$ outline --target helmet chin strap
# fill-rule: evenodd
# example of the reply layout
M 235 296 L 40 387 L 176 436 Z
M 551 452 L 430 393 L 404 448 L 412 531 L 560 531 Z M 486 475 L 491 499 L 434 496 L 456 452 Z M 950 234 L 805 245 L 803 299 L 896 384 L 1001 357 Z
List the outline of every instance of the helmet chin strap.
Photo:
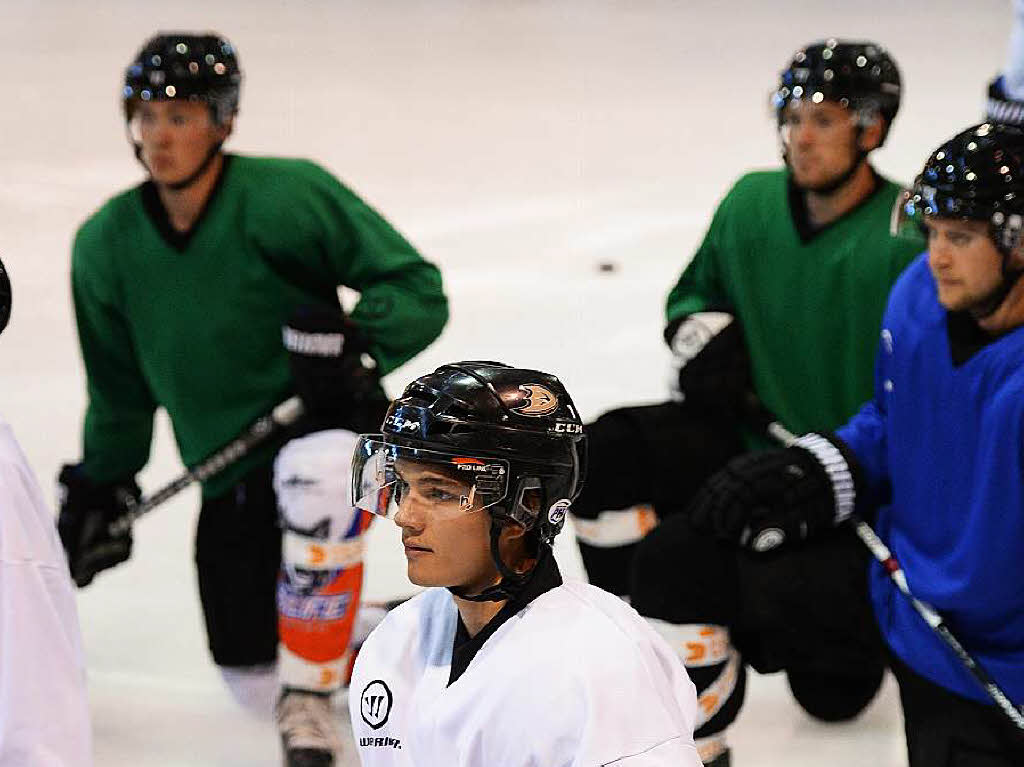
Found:
M 1024 269 L 1012 270 L 1008 268 L 1009 257 L 1005 256 L 1002 271 L 1002 281 L 994 290 L 974 304 L 968 311 L 975 320 L 985 319 L 995 313 L 1006 299 L 1017 282 L 1024 273 Z
M 490 530 L 490 550 L 493 561 L 502 577 L 499 583 L 488 587 L 476 594 L 468 594 L 463 587 L 448 587 L 449 591 L 456 596 L 467 601 L 480 602 L 498 602 L 508 600 L 518 595 L 537 569 L 536 565 L 528 573 L 516 573 L 505 564 L 501 556 L 499 545 L 499 540 L 502 526 L 492 515 Z M 552 555 L 548 546 L 540 545 L 536 564 L 539 564 L 543 557 Z
M 858 147 L 855 156 L 850 165 L 847 169 L 832 179 L 822 184 L 815 186 L 798 187 L 803 191 L 810 192 L 821 195 L 830 195 L 835 193 L 847 184 L 859 169 L 869 155 Z
M 220 152 L 223 145 L 223 141 L 218 141 L 209 150 L 203 160 L 195 171 L 184 179 L 176 182 L 164 184 L 165 187 L 174 191 L 180 191 L 193 185 L 206 171 Z
M 174 191 L 180 191 L 191 186 L 204 174 L 221 150 L 224 144 L 223 140 L 215 143 L 206 154 L 204 158 L 195 171 L 188 175 L 185 179 L 175 182 L 162 184 L 162 186 Z M 133 140 L 132 141 L 135 157 L 152 177 L 152 173 L 148 166 L 142 158 L 142 149 L 141 144 Z

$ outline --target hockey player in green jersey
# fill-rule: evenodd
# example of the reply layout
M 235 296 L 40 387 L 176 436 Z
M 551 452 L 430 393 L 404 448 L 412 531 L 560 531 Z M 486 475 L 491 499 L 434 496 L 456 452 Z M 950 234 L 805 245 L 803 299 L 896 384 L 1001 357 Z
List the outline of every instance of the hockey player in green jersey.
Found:
M 329 698 L 343 678 L 362 579 L 361 536 L 369 522 L 346 501 L 346 479 L 356 433 L 379 424 L 388 403 L 378 379 L 428 346 L 447 322 L 447 305 L 439 272 L 378 214 L 328 172 L 306 160 L 250 157 L 223 152 L 237 113 L 241 75 L 233 46 L 217 35 L 160 34 L 147 41 L 126 72 L 123 96 L 126 120 L 136 155 L 150 176 L 147 181 L 111 199 L 78 230 L 72 254 L 73 297 L 88 387 L 81 463 L 63 468 L 59 527 L 74 578 L 83 587 L 101 570 L 128 559 L 132 535 L 111 535 L 108 523 L 124 514 L 125 495 L 140 496 L 133 477 L 148 461 L 155 409 L 162 406 L 170 417 L 183 463 L 194 466 L 278 403 L 298 392 L 308 413 L 299 430 L 236 462 L 205 482 L 196 542 L 199 587 L 211 654 L 238 700 L 270 712 L 273 699 L 289 765 L 332 765 L 338 744 Z M 350 316 L 343 316 L 336 296 L 340 284 L 362 294 Z
M 786 596 L 759 602 L 756 589 L 749 589 L 751 626 L 765 631 L 729 640 L 722 626 L 691 626 L 678 608 L 680 594 L 664 595 L 646 552 L 671 552 L 687 522 L 682 511 L 706 478 L 732 456 L 762 441 L 746 424 L 750 409 L 767 406 L 792 430 L 829 429 L 842 424 L 871 392 L 875 343 L 889 287 L 923 245 L 890 237 L 889 218 L 900 187 L 876 173 L 866 158 L 884 142 L 900 104 L 900 77 L 893 59 L 876 43 L 828 40 L 799 50 L 785 70 L 773 98 L 785 168 L 743 175 L 718 206 L 704 240 L 667 299 L 665 339 L 673 351 L 672 402 L 610 411 L 587 427 L 591 480 L 572 509 L 581 551 L 591 582 L 632 599 L 635 607 L 686 652 L 684 659 L 702 697 L 697 741 L 705 762 L 720 765 L 729 760 L 723 732 L 743 701 L 744 667 L 732 646 L 740 646 L 746 662 L 763 672 L 787 669 L 796 698 L 810 713 L 825 720 L 849 718 L 859 712 L 876 691 L 884 670 L 880 646 L 863 628 L 873 625 L 862 584 L 867 560 L 854 538 L 838 535 L 826 555 L 800 562 L 803 572 L 777 572 L 756 562 L 747 574 L 752 585 L 793 584 Z M 808 589 L 818 577 L 847 583 L 851 597 L 837 620 L 835 608 L 818 610 Z M 693 569 L 694 598 L 709 599 L 731 584 L 703 582 L 708 563 L 689 559 L 676 565 Z M 777 605 L 780 598 L 802 606 L 802 624 Z M 814 637 L 821 624 L 836 630 L 824 640 Z M 761 613 L 786 619 L 758 624 Z M 706 550 L 706 557 L 733 556 L 730 552 Z M 849 641 L 831 642 L 845 632 Z

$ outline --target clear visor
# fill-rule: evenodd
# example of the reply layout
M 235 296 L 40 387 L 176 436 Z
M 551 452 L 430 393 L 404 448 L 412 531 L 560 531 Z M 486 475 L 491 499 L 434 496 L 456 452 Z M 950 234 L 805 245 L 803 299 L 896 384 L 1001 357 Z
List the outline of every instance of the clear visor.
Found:
M 780 140 L 784 146 L 788 146 L 794 135 L 802 127 L 810 126 L 820 134 L 828 135 L 828 131 L 838 128 L 845 130 L 850 127 L 866 127 L 872 124 L 878 119 L 877 113 L 874 109 L 852 107 L 846 98 L 837 102 L 828 100 L 819 92 L 804 94 L 786 99 L 780 96 L 781 91 L 775 91 L 769 97 L 769 109 L 771 115 L 777 122 Z M 822 102 L 841 109 L 814 109 Z M 799 85 L 793 90 L 801 90 Z
M 935 210 L 934 188 L 918 186 L 913 190 L 903 189 L 897 197 L 893 207 L 890 224 L 890 232 L 894 237 L 911 240 L 919 240 L 926 235 L 926 215 L 932 215 Z
M 505 460 L 477 457 L 408 447 L 385 443 L 381 434 L 361 435 L 356 446 L 352 467 L 352 500 L 355 507 L 392 520 L 399 510 L 408 504 L 428 510 L 434 518 L 452 518 L 486 509 L 505 500 L 508 491 L 509 465 Z
M 919 183 L 911 190 L 903 190 L 894 204 L 890 227 L 892 236 L 919 240 L 928 237 L 928 222 L 930 218 L 956 219 L 986 221 L 978 216 L 972 200 L 966 201 L 940 193 L 936 188 Z M 996 210 L 988 220 L 994 244 L 1005 252 L 1015 251 L 1021 244 L 1021 236 L 1024 231 L 1024 218 L 1018 214 L 1009 214 Z
M 137 144 L 141 144 L 144 132 L 153 133 L 161 129 L 180 130 L 191 128 L 198 124 L 208 125 L 215 127 L 215 119 L 209 108 L 208 100 L 197 97 L 186 98 L 153 98 L 145 99 L 137 97 L 128 102 L 127 117 L 127 128 L 131 141 Z M 204 110 L 197 110 L 191 107 L 197 103 L 204 106 Z

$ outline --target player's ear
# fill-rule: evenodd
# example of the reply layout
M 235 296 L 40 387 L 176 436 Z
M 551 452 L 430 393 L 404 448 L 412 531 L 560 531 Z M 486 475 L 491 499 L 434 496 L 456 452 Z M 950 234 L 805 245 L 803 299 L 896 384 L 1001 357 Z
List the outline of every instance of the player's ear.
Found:
M 510 521 L 503 525 L 500 536 L 500 540 L 512 544 L 517 544 L 526 535 L 527 531 L 525 527 L 517 523 Z
M 1024 236 L 1021 236 L 1016 246 L 1010 254 L 1008 266 L 1011 270 L 1016 271 L 1024 269 Z
M 531 545 L 527 529 L 521 525 L 510 521 L 504 524 L 500 533 L 499 542 L 503 560 L 515 571 L 524 571 L 529 569 L 529 564 L 536 556 L 535 547 Z
M 219 141 L 223 142 L 230 136 L 233 131 L 233 115 L 219 124 L 215 124 L 215 131 Z
M 885 127 L 885 120 L 879 113 L 875 112 L 870 115 L 870 118 L 862 123 L 858 139 L 858 145 L 861 150 L 865 152 L 869 152 L 879 147 L 881 143 Z

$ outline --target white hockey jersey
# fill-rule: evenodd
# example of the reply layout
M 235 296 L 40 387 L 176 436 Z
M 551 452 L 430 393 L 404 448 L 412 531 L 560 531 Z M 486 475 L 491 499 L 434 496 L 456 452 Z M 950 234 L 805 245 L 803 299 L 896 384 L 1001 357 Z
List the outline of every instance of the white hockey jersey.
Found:
M 484 643 L 463 673 L 448 686 L 458 616 L 451 594 L 446 589 L 432 588 L 392 611 L 369 637 L 358 656 L 350 689 L 349 708 L 357 749 L 363 766 L 485 767 L 701 767 L 692 738 L 697 694 L 677 656 L 632 608 L 614 596 L 584 583 L 570 582 L 546 591 L 501 625 Z
M 73 588 L 51 510 L 44 503 L 40 489 L 8 425 L 0 419 L 0 767 L 90 767 L 93 763 L 82 644 Z

